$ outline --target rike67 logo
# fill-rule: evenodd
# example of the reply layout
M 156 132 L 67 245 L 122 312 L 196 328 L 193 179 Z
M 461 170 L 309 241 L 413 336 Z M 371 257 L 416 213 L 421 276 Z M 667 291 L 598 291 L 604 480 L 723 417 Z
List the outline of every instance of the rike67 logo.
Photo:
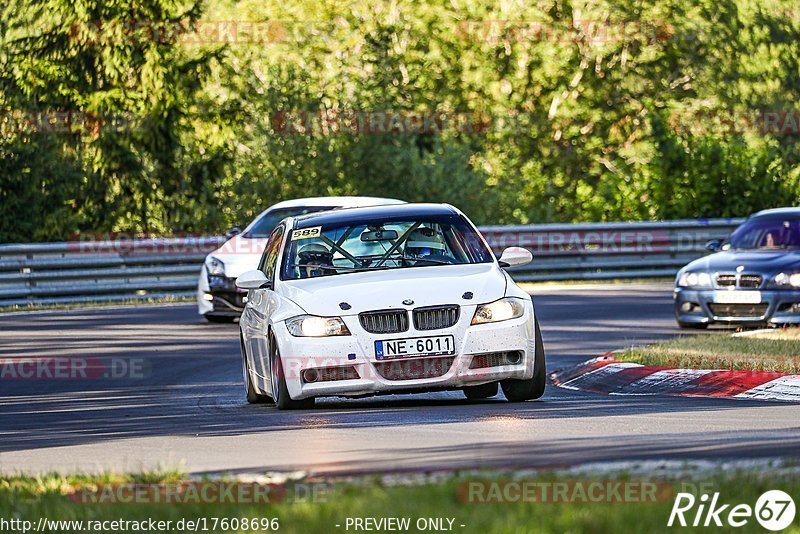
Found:
M 691 526 L 696 527 L 721 526 L 740 527 L 747 525 L 753 517 L 764 528 L 771 531 L 780 531 L 791 525 L 794 520 L 796 512 L 795 504 L 791 496 L 780 490 L 770 490 L 759 496 L 753 508 L 748 504 L 719 504 L 720 493 L 716 492 L 711 495 L 704 493 L 698 498 L 692 493 L 677 493 L 669 518 L 667 526 Z

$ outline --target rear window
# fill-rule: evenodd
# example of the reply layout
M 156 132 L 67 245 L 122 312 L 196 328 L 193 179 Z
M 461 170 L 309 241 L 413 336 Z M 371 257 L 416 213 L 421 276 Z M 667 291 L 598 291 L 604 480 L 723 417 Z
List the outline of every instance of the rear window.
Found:
M 245 238 L 267 238 L 277 225 L 285 218 L 334 209 L 332 206 L 314 206 L 312 207 L 303 207 L 285 208 L 270 210 L 256 220 L 252 225 L 243 235 Z

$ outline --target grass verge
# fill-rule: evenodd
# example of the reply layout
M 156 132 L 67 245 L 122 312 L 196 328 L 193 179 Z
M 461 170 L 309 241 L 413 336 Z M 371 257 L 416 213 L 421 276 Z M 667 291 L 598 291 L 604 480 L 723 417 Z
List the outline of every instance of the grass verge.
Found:
M 615 355 L 618 360 L 657 366 L 676 368 L 707 369 L 730 369 L 760 371 L 774 371 L 795 374 L 800 373 L 800 329 L 796 328 L 785 329 L 743 336 L 737 335 L 707 335 L 703 334 L 686 336 L 648 346 L 633 348 Z
M 668 532 L 667 523 L 676 493 L 687 492 L 697 495 L 720 493 L 718 502 L 754 506 L 759 496 L 767 490 L 780 489 L 795 497 L 800 496 L 800 480 L 796 470 L 770 472 L 762 468 L 757 470 L 729 472 L 721 469 L 703 472 L 685 470 L 679 475 L 661 475 L 634 478 L 623 472 L 612 474 L 565 474 L 536 472 L 525 478 L 508 474 L 490 473 L 448 476 L 438 479 L 427 477 L 412 482 L 388 483 L 385 477 L 364 478 L 331 485 L 322 498 L 312 499 L 291 498 L 307 481 L 295 481 L 286 487 L 287 499 L 280 503 L 234 504 L 87 504 L 68 497 L 87 487 L 96 489 L 105 485 L 130 483 L 167 484 L 176 480 L 174 473 L 159 477 L 152 473 L 141 476 L 62 477 L 58 476 L 0 478 L 0 518 L 16 518 L 37 525 L 40 518 L 65 521 L 171 521 L 174 529 L 180 520 L 206 521 L 197 530 L 205 532 L 265 532 L 263 520 L 277 520 L 280 532 L 347 532 L 347 518 L 408 518 L 414 532 L 419 518 L 435 518 L 445 526 L 453 519 L 451 530 L 458 532 L 596 532 Z M 637 484 L 657 484 L 660 489 L 646 497 L 625 497 L 623 502 L 607 502 L 614 483 Z M 492 494 L 490 488 L 516 488 L 522 483 L 536 483 L 539 489 L 520 502 L 522 493 L 504 490 Z M 589 492 L 577 492 L 575 488 L 587 489 L 593 484 L 601 483 L 606 500 L 592 500 Z M 747 525 L 736 532 L 764 531 L 752 516 Z M 54 532 L 76 532 L 87 524 L 74 524 L 48 530 Z M 570 488 L 561 500 L 554 497 L 557 484 Z M 241 519 L 260 520 L 257 528 L 243 527 Z M 491 495 L 511 502 L 479 502 L 481 496 L 491 501 Z M 483 490 L 471 493 L 467 488 L 479 481 Z M 121 531 L 121 526 L 110 527 L 94 531 Z M 796 521 L 786 532 L 800 532 Z M 697 508 L 687 515 L 691 523 Z

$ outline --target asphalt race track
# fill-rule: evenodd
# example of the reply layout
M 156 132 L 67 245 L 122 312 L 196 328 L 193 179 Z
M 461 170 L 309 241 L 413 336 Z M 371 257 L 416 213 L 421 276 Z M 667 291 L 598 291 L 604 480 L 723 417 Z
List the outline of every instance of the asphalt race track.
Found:
M 543 400 L 509 405 L 501 397 L 481 402 L 466 401 L 459 392 L 346 400 L 322 399 L 312 411 L 280 412 L 269 405 L 250 406 L 244 401 L 236 325 L 207 325 L 190 304 L 0 315 L 0 359 L 72 357 L 100 367 L 94 379 L 15 379 L 6 367 L 0 386 L 0 469 L 4 473 L 85 470 L 138 471 L 145 468 L 176 466 L 193 473 L 216 472 L 249 473 L 299 470 L 325 474 L 404 470 L 432 470 L 471 467 L 542 467 L 611 460 L 749 458 L 800 455 L 800 405 L 723 399 L 608 396 L 578 393 L 550 387 Z M 539 288 L 534 291 L 551 371 L 619 347 L 676 335 L 669 285 Z

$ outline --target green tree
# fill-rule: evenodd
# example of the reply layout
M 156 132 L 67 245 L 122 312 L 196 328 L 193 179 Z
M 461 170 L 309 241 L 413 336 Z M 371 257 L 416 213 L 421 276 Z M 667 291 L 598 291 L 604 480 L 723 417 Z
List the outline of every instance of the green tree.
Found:
M 28 228 L 43 228 L 35 237 L 49 239 L 63 238 L 75 231 L 110 230 L 157 232 L 207 227 L 217 221 L 212 192 L 222 156 L 215 150 L 202 150 L 211 143 L 197 137 L 205 124 L 215 119 L 204 112 L 203 84 L 218 50 L 187 51 L 179 42 L 180 36 L 191 28 L 200 15 L 200 5 L 166 1 L 126 2 L 49 0 L 45 1 L 14 0 L 1 8 L 4 31 L 0 61 L 0 107 L 8 117 L 21 114 L 47 118 L 61 112 L 89 123 L 91 127 L 75 127 L 73 132 L 43 133 L 37 130 L 6 128 L 2 147 L 12 168 L 3 180 L 3 196 L 12 196 L 13 183 L 34 173 L 33 182 L 41 185 L 40 194 L 50 200 L 33 204 L 41 208 L 22 217 L 5 206 L 4 235 L 24 237 Z

